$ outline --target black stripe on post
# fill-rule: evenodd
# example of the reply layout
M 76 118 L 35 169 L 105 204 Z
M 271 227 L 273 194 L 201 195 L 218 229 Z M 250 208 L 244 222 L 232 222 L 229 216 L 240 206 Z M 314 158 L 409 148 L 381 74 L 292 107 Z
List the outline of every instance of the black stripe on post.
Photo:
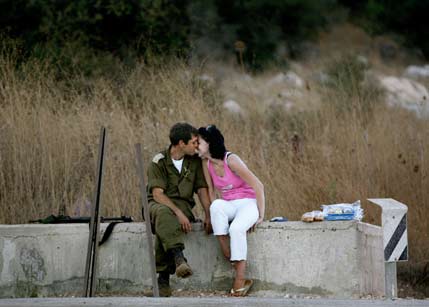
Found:
M 408 248 L 407 245 L 404 249 L 404 250 L 398 260 L 404 261 L 408 260 Z
M 407 214 L 405 214 L 402 218 L 395 231 L 389 241 L 385 249 L 384 248 L 384 253 L 385 261 L 388 261 L 399 241 L 404 233 L 406 229 L 406 218 Z

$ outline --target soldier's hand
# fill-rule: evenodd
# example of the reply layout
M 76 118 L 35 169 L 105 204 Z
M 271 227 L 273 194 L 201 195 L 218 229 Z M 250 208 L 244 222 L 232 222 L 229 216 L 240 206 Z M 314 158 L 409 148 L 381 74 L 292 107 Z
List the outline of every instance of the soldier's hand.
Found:
M 210 217 L 206 217 L 204 221 L 204 228 L 207 234 L 209 234 L 213 233 Z
M 182 211 L 178 210 L 178 212 L 176 212 L 176 215 L 181 226 L 183 232 L 187 233 L 191 231 L 191 224 L 188 218 L 184 215 Z

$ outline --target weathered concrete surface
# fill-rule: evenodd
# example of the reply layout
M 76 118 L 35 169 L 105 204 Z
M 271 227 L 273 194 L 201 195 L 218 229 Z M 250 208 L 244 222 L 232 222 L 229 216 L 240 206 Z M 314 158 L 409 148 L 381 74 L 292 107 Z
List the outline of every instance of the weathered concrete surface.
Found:
M 384 294 L 384 268 L 382 244 L 382 233 L 380 227 L 353 221 L 325 222 L 309 224 L 300 222 L 272 223 L 265 222 L 253 233 L 248 235 L 248 276 L 255 280 L 253 291 L 273 290 L 282 293 L 312 294 L 327 297 L 357 297 L 368 294 L 380 296 Z M 88 224 L 70 224 L 68 225 L 0 225 L 0 297 L 56 296 L 65 295 L 78 295 L 82 293 L 88 234 Z M 145 228 L 144 223 L 125 223 L 117 225 L 111 237 L 99 250 L 98 291 L 114 293 L 139 293 L 151 285 L 149 262 L 144 234 Z M 176 288 L 189 289 L 207 289 L 226 290 L 231 286 L 232 273 L 231 266 L 222 256 L 215 238 L 204 234 L 200 224 L 193 224 L 193 230 L 187 237 L 185 254 L 194 270 L 194 276 L 185 280 L 172 279 L 172 286 Z M 102 224 L 102 232 L 108 224 Z
M 422 307 L 429 306 L 429 300 L 371 300 L 309 299 L 291 299 L 269 298 L 170 298 L 119 298 L 67 298 L 23 299 L 0 299 L 0 307 L 25 307 L 29 306 L 34 307 L 94 307 L 109 306 L 132 307 L 143 306 L 148 307 L 171 306 L 180 307 L 223 306 L 269 307 L 272 306 L 317 307 L 323 306 L 334 307 L 365 307 L 416 306 Z

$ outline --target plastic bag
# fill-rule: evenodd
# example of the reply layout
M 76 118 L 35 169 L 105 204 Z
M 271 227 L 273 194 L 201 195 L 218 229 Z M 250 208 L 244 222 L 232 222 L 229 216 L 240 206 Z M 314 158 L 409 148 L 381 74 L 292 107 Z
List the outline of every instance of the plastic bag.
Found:
M 302 215 L 301 220 L 304 222 L 313 222 L 314 220 L 314 213 L 312 212 L 307 212 Z
M 360 200 L 359 200 L 351 204 L 347 203 L 334 204 L 328 205 L 322 205 L 323 214 L 326 220 L 361 220 L 363 217 L 363 210 L 360 204 Z
M 324 216 L 322 211 L 318 210 L 314 210 L 314 211 L 304 213 L 301 219 L 304 222 L 323 221 L 324 220 Z
M 324 216 L 323 212 L 319 210 L 315 210 L 314 212 L 313 210 L 314 217 L 314 221 L 322 221 L 324 220 Z
M 289 220 L 285 217 L 279 216 L 275 217 L 274 217 L 270 219 L 270 222 L 285 222 Z

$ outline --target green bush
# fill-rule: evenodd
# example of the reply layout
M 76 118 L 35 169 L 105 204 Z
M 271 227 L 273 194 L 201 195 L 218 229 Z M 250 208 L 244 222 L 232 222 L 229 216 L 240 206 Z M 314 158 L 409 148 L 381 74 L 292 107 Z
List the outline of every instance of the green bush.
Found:
M 287 42 L 290 44 L 310 38 L 314 38 L 320 28 L 326 25 L 327 21 L 326 14 L 336 4 L 335 0 L 314 1 L 308 0 L 299 1 L 293 0 L 251 0 L 247 1 L 233 0 L 219 0 L 216 1 L 220 18 L 222 23 L 228 25 L 233 34 L 234 39 L 242 41 L 246 44 L 246 50 L 244 54 L 244 60 L 248 66 L 255 69 L 259 69 L 263 67 L 274 59 L 276 50 L 280 42 Z M 231 41 L 230 49 L 234 48 Z
M 180 54 L 185 52 L 189 47 L 187 36 L 189 21 L 184 13 L 186 1 L 168 1 L 164 0 L 146 1 L 111 0 L 86 0 L 64 1 L 45 0 L 23 1 L 10 0 L 1 2 L 0 9 L 0 26 L 10 37 L 22 39 L 26 55 L 41 58 L 64 59 L 68 52 L 63 50 L 78 48 L 78 53 L 93 53 L 92 57 L 105 56 L 107 51 L 113 56 L 124 60 L 131 54 L 139 55 L 152 54 Z M 77 58 L 71 53 L 69 61 Z
M 172 55 L 184 58 L 197 51 L 192 48 L 198 48 L 194 42 L 201 40 L 209 41 L 226 54 L 234 54 L 234 43 L 239 40 L 245 42 L 246 48 L 242 58 L 249 68 L 262 68 L 265 64 L 274 60 L 276 49 L 280 41 L 297 41 L 313 36 L 326 22 L 325 13 L 337 0 L 312 1 L 280 0 L 265 1 L 261 0 L 237 1 L 217 0 L 197 1 L 176 0 L 172 1 L 162 0 L 79 0 L 71 1 L 37 0 L 30 1 L 18 0 L 5 0 L 0 3 L 0 29 L 11 37 L 22 39 L 23 55 L 56 61 L 59 67 L 66 68 L 73 66 L 82 67 L 87 71 L 95 71 L 92 65 L 104 65 L 105 60 L 97 61 L 93 57 L 107 57 L 107 62 L 111 62 L 107 53 L 122 60 L 143 56 L 147 62 L 158 56 Z
M 346 54 L 338 58 L 333 59 L 327 66 L 327 72 L 330 78 L 330 82 L 328 84 L 331 89 L 331 95 L 327 100 L 331 103 L 339 114 L 346 112 L 348 113 L 353 112 L 360 118 L 366 122 L 371 118 L 375 104 L 379 101 L 383 93 L 377 82 L 371 79 L 371 75 L 367 74 L 368 66 L 364 60 L 352 54 Z
M 81 0 L 67 1 L 45 0 L 2 0 L 0 4 L 0 31 L 10 37 L 21 41 L 23 59 L 33 56 L 39 59 L 54 61 L 62 69 L 83 69 L 85 73 L 97 72 L 102 69 L 108 71 L 112 68 L 93 68 L 99 65 L 112 65 L 118 58 L 133 67 L 137 57 L 143 57 L 145 61 L 152 61 L 155 57 L 176 56 L 187 59 L 189 56 L 200 55 L 204 57 L 215 55 L 215 49 L 222 56 L 236 54 L 238 62 L 250 69 L 258 70 L 269 64 L 278 66 L 287 63 L 286 57 L 277 55 L 278 46 L 287 46 L 291 57 L 305 51 L 305 47 L 299 47 L 301 42 L 315 37 L 320 29 L 328 25 L 334 13 L 341 5 L 350 9 L 352 16 L 360 16 L 374 33 L 391 30 L 406 34 L 409 42 L 419 45 L 426 54 L 429 52 L 429 43 L 421 30 L 428 27 L 425 14 L 429 9 L 428 1 L 409 0 L 400 2 L 389 0 L 369 0 L 358 2 L 347 0 L 323 0 L 319 1 L 305 0 L 171 0 Z M 237 41 L 243 42 L 244 50 L 240 52 L 234 49 Z
M 385 32 L 392 32 L 402 34 L 409 45 L 419 47 L 427 59 L 429 56 L 429 43 L 425 29 L 429 29 L 429 21 L 426 14 L 429 10 L 429 1 L 425 0 L 406 0 L 402 1 L 388 0 L 367 0 L 363 1 L 345 0 L 339 0 L 339 3 L 344 5 L 350 9 L 352 14 L 370 33 L 381 34 Z

